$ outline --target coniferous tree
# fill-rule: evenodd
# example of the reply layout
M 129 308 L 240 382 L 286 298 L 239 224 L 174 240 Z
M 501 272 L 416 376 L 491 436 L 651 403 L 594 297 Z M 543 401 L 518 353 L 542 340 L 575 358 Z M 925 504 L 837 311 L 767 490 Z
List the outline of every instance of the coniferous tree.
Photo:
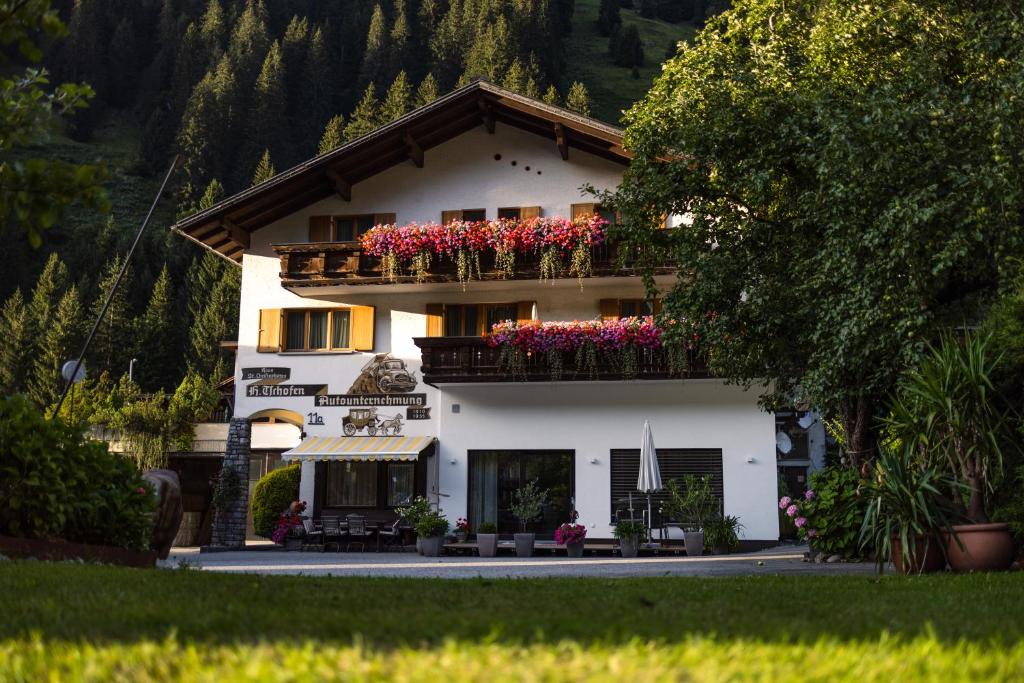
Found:
M 202 255 L 193 259 L 188 271 L 186 279 L 188 290 L 188 301 L 187 310 L 190 323 L 192 327 L 202 315 L 206 307 L 216 284 L 220 279 L 226 264 L 221 258 L 211 252 L 205 250 Z
M 178 137 L 178 143 L 184 155 L 182 171 L 187 186 L 195 189 L 205 187 L 211 179 L 224 176 L 233 151 L 237 148 L 235 128 L 241 111 L 239 91 L 229 58 L 225 56 L 220 61 L 214 71 L 207 73 L 193 91 L 185 111 Z
M 623 29 L 614 42 L 609 45 L 614 48 L 613 59 L 617 65 L 629 68 L 643 65 L 644 59 L 644 54 L 642 42 L 637 25 L 630 24 Z
M 275 41 L 268 51 L 261 70 L 256 82 L 252 106 L 249 113 L 247 142 L 245 155 L 240 162 L 239 171 L 248 181 L 264 150 L 269 150 L 272 157 L 279 157 L 288 145 L 284 138 L 288 128 L 286 115 L 287 107 L 287 94 L 284 78 L 284 69 L 279 44 Z
M 361 71 L 361 83 L 390 83 L 389 73 L 390 67 L 390 55 L 388 45 L 388 32 L 386 19 L 380 4 L 375 4 L 367 32 L 366 46 Z
M 566 97 L 565 107 L 582 115 L 587 116 L 591 116 L 591 111 L 589 94 L 586 88 L 582 82 L 576 81 L 571 86 Z
M 541 96 L 540 88 L 535 78 L 529 77 L 526 83 L 524 94 L 529 97 L 540 100 Z
M 293 16 L 286 29 L 281 45 L 282 58 L 284 69 L 284 81 L 286 85 L 288 96 L 288 110 L 291 114 L 290 119 L 290 128 L 294 131 L 300 131 L 302 119 L 306 115 L 305 102 L 303 102 L 302 81 L 310 36 L 309 22 L 306 17 Z
M 331 72 L 331 63 L 322 29 L 318 27 L 311 33 L 304 65 L 304 71 L 301 79 L 302 105 L 305 111 L 306 124 L 304 128 L 304 139 L 310 141 L 316 139 L 332 112 L 336 111 L 335 98 L 334 79 L 324 76 Z
M 272 162 L 269 150 L 265 150 L 257 166 L 253 176 L 252 185 L 254 186 L 266 181 L 273 177 L 276 173 L 275 169 Z
M 173 390 L 181 376 L 181 340 L 174 295 L 169 270 L 165 263 L 155 284 L 145 312 L 139 319 L 136 337 L 138 344 L 135 355 L 139 362 L 137 380 L 145 391 Z
M 527 75 L 519 58 L 515 57 L 507 70 L 501 83 L 502 87 L 517 93 L 525 94 L 527 83 Z
M 398 74 L 388 91 L 380 108 L 379 124 L 383 124 L 398 118 L 408 112 L 412 105 L 412 89 L 404 70 L 401 70 Z
M 89 351 L 90 366 L 97 372 L 108 371 L 113 376 L 119 376 L 128 371 L 128 365 L 133 347 L 132 343 L 134 322 L 132 318 L 128 300 L 128 293 L 131 289 L 132 273 L 129 267 L 115 291 L 114 285 L 123 263 L 121 255 L 116 255 L 109 261 L 97 286 L 97 293 L 90 308 L 90 319 L 95 320 L 99 315 L 108 297 L 114 291 L 110 303 L 97 330 Z
M 127 107 L 134 101 L 138 92 L 138 82 L 140 67 L 138 56 L 140 49 L 136 39 L 135 27 L 128 16 L 124 16 L 114 29 L 109 48 L 108 66 L 105 71 L 116 86 L 109 89 L 108 99 L 115 107 Z
M 463 6 L 461 0 L 450 0 L 447 11 L 431 38 L 430 47 L 433 58 L 434 69 L 440 88 L 447 90 L 454 86 L 463 71 L 466 46 L 469 36 L 463 16 Z
M 28 304 L 29 312 L 29 324 L 30 338 L 37 339 L 41 337 L 69 283 L 67 267 L 60 259 L 56 253 L 51 253 L 35 284 Z
M 318 147 L 318 154 L 325 154 L 340 146 L 344 143 L 344 117 L 340 114 L 333 117 L 328 121 Z
M 544 95 L 542 100 L 547 104 L 555 106 L 561 106 L 561 99 L 559 94 L 554 85 L 550 85 Z
M 203 56 L 208 66 L 214 64 L 221 59 L 227 38 L 228 27 L 223 8 L 218 0 L 210 0 L 200 23 L 200 32 L 205 53 Z
M 599 31 L 602 36 L 610 36 L 613 31 L 617 27 L 622 23 L 620 12 L 620 0 L 601 0 L 597 22 Z
M 349 121 L 346 125 L 344 131 L 345 141 L 351 141 L 372 131 L 379 125 L 379 105 L 374 84 L 370 83 L 367 87 L 363 97 L 351 115 Z
M 390 79 L 393 74 L 396 78 L 399 72 L 418 66 L 413 57 L 410 30 L 407 14 L 405 0 L 395 0 L 394 15 L 394 21 L 390 33 L 390 41 L 388 46 L 389 54 L 389 67 L 387 75 Z
M 205 306 L 193 324 L 191 329 L 190 360 L 192 368 L 201 375 L 215 381 L 222 379 L 230 371 L 228 355 L 219 343 L 237 335 L 237 321 L 240 283 L 239 268 L 228 266 L 222 269 L 221 277 L 214 285 Z
M 215 63 L 210 59 L 210 55 L 200 29 L 195 23 L 189 23 L 180 41 L 171 79 L 171 92 L 175 111 L 183 111 L 194 89 Z
M 428 73 L 418 87 L 415 95 L 414 104 L 415 107 L 420 107 L 430 103 L 438 99 L 439 95 L 437 83 L 432 73 Z
M 71 286 L 61 297 L 47 326 L 41 330 L 42 334 L 32 366 L 32 372 L 28 384 L 28 397 L 42 410 L 52 405 L 59 399 L 64 387 L 64 381 L 61 374 L 62 365 L 77 352 L 80 340 L 81 318 L 81 307 L 77 287 Z M 98 376 L 99 372 L 88 369 L 89 373 Z
M 5 302 L 0 312 L 0 334 L 4 342 L 0 347 L 0 394 L 9 395 L 24 391 L 26 387 L 34 345 L 30 336 L 30 320 L 28 307 L 19 287 Z
M 504 16 L 499 16 L 493 23 L 486 25 L 482 31 L 478 31 L 476 37 L 466 55 L 466 66 L 460 81 L 466 83 L 476 77 L 484 77 L 496 83 L 507 70 L 512 61 L 513 53 L 513 47 L 508 23 Z
M 239 83 L 246 89 L 252 86 L 260 72 L 261 66 L 271 42 L 265 21 L 266 11 L 263 1 L 248 0 L 244 10 L 234 25 L 228 48 L 232 69 Z

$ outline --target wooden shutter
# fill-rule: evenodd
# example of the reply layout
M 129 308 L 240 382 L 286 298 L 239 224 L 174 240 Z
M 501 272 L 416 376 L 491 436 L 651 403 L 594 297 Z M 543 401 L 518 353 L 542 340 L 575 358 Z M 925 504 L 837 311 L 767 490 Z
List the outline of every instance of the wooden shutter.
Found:
M 655 315 L 662 313 L 662 302 L 660 298 L 655 298 L 652 303 L 652 310 Z
M 374 225 L 394 225 L 397 221 L 397 217 L 395 213 L 382 213 L 373 215 Z
M 542 212 L 542 207 L 538 206 L 529 206 L 527 207 L 520 207 L 520 219 L 524 219 L 535 218 L 540 217 Z
M 281 329 L 282 309 L 260 309 L 259 329 L 257 351 L 260 352 L 279 352 L 281 349 Z
M 531 301 L 521 301 L 516 303 L 517 315 L 517 323 L 522 324 L 535 320 L 535 302 Z
M 574 219 L 584 216 L 596 214 L 596 204 L 592 203 L 571 204 L 571 218 Z
M 599 304 L 600 316 L 602 320 L 614 320 L 619 318 L 619 299 L 600 299 Z
M 374 347 L 375 310 L 373 306 L 352 306 L 350 309 L 351 313 L 350 346 L 353 350 L 366 351 L 372 351 Z
M 461 220 L 463 214 L 462 210 L 450 210 L 448 211 L 442 211 L 441 220 L 442 224 L 446 224 L 453 221 Z
M 309 242 L 329 242 L 332 240 L 331 229 L 333 221 L 331 216 L 311 216 L 309 219 Z
M 439 337 L 444 335 L 443 319 L 444 309 L 443 304 L 426 304 L 426 336 L 431 337 Z

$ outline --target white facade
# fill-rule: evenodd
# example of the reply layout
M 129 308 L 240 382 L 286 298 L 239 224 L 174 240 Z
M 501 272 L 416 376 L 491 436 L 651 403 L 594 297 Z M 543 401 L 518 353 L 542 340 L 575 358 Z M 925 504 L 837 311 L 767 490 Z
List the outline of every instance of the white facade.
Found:
M 402 435 L 438 437 L 435 471 L 441 507 L 451 521 L 468 514 L 469 451 L 509 449 L 561 449 L 573 451 L 572 475 L 575 504 L 593 539 L 611 537 L 610 449 L 639 447 L 643 420 L 650 420 L 658 448 L 722 449 L 725 513 L 740 517 L 743 539 L 769 541 L 778 538 L 774 418 L 757 407 L 757 395 L 715 380 L 517 383 L 512 381 L 433 387 L 422 382 L 420 349 L 411 340 L 427 335 L 426 304 L 534 301 L 537 318 L 546 321 L 594 319 L 602 298 L 641 298 L 645 295 L 639 278 L 591 278 L 581 288 L 577 280 L 470 282 L 465 288 L 459 283 L 308 287 L 295 294 L 280 285 L 280 262 L 271 245 L 307 241 L 309 216 L 396 213 L 398 223 L 439 221 L 443 210 L 484 208 L 491 219 L 501 207 L 542 206 L 543 216 L 569 216 L 572 203 L 592 201 L 579 189 L 585 184 L 610 189 L 620 182 L 623 166 L 574 149 L 565 162 L 551 141 L 500 123 L 493 135 L 479 128 L 426 151 L 423 169 L 407 161 L 355 185 L 350 203 L 332 196 L 254 232 L 244 257 L 236 377 L 235 417 L 274 417 L 302 423 L 305 436 L 340 436 L 342 420 L 350 408 L 319 406 L 314 396 L 248 396 L 249 388 L 259 382 L 245 379 L 245 368 L 288 368 L 288 378 L 276 385 L 283 394 L 290 385 L 326 385 L 326 395 L 344 395 L 369 359 L 386 352 L 403 361 L 418 382 L 412 393 L 424 395 L 431 419 L 404 421 Z M 375 307 L 374 353 L 257 352 L 261 309 L 330 308 L 351 305 Z M 305 461 L 300 494 L 306 501 L 315 503 L 314 463 Z M 299 443 L 297 429 L 277 436 L 275 443 L 286 449 Z M 382 418 L 405 412 L 405 407 L 379 407 Z

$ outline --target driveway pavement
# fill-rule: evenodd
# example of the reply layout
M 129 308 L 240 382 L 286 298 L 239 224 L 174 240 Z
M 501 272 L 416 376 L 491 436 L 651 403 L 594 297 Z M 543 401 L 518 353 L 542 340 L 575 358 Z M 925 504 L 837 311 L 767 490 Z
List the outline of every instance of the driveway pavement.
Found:
M 784 546 L 753 553 L 691 558 L 674 556 L 631 558 L 592 556 L 576 559 L 561 557 L 516 558 L 512 557 L 483 558 L 466 556 L 424 557 L 411 553 L 323 553 L 270 551 L 266 550 L 207 553 L 200 554 L 196 548 L 175 549 L 162 566 L 174 567 L 183 562 L 205 571 L 290 575 L 431 578 L 457 578 L 624 577 L 661 576 L 671 575 L 712 577 L 767 574 L 786 575 L 872 575 L 875 565 L 868 563 L 843 563 L 821 564 L 803 562 L 804 546 Z

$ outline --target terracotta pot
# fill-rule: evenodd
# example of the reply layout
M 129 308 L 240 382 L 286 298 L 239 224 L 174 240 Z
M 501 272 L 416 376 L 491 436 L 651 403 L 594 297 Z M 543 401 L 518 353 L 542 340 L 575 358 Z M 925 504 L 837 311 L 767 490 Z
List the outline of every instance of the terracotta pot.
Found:
M 904 567 L 901 540 L 894 536 L 891 540 L 891 557 L 896 573 L 903 575 L 914 574 L 931 573 L 943 570 L 946 565 L 946 559 L 942 552 L 941 541 L 936 538 L 917 538 L 915 541 L 916 561 L 913 557 L 909 565 Z
M 953 530 L 959 538 L 960 544 L 952 535 L 946 534 L 947 554 L 951 568 L 957 572 L 986 571 L 1003 571 L 1009 569 L 1014 559 L 1014 542 L 1007 523 L 991 523 L 954 526 Z
M 478 552 L 480 557 L 495 557 L 497 552 L 498 534 L 488 534 L 480 533 L 476 536 Z

